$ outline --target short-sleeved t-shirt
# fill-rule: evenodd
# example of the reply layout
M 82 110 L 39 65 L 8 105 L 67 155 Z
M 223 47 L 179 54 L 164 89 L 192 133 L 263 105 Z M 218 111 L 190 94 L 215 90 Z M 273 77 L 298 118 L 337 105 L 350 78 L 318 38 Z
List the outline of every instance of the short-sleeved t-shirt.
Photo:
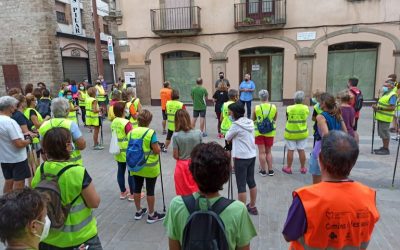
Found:
M 228 93 L 227 91 L 222 91 L 218 90 L 214 93 L 213 98 L 215 101 L 215 112 L 220 113 L 222 108 L 222 105 L 229 100 Z
M 179 159 L 183 160 L 190 159 L 190 155 L 192 151 L 195 146 L 202 142 L 202 135 L 200 130 L 191 130 L 187 132 L 181 131 L 175 133 L 173 139 L 173 147 L 174 149 L 178 149 L 179 155 Z
M 193 110 L 199 111 L 204 110 L 206 110 L 206 99 L 208 95 L 208 93 L 206 89 L 204 87 L 197 85 L 197 86 L 193 88 L 191 92 L 191 96 L 193 100 Z
M 28 120 L 24 115 L 22 112 L 18 111 L 17 111 L 12 114 L 11 118 L 16 121 L 19 126 L 27 125 L 28 127 Z
M 20 127 L 17 122 L 9 117 L 4 115 L 0 115 L 0 163 L 16 163 L 21 162 L 27 159 L 27 153 L 25 148 L 18 148 L 14 146 L 13 141 L 19 139 L 24 139 L 24 136 Z
M 160 94 L 161 104 L 162 110 L 165 110 L 166 109 L 166 105 L 167 101 L 171 100 L 172 96 L 172 89 L 168 88 L 163 88 L 160 90 Z
M 226 235 L 229 247 L 229 249 L 233 250 L 238 247 L 242 247 L 250 244 L 251 239 L 255 237 L 257 233 L 247 210 L 243 202 L 235 201 L 227 207 L 220 215 L 221 220 L 224 222 Z M 189 213 L 180 195 L 176 197 L 173 198 L 170 204 L 164 223 L 168 237 L 173 240 L 178 240 L 182 246 L 183 231 L 189 216 Z M 200 198 L 199 205 L 201 209 L 206 209 L 207 203 L 205 198 Z M 208 199 L 211 206 L 220 198 L 216 197 L 214 198 Z M 193 196 L 197 199 L 200 195 L 196 192 Z
M 71 123 L 70 131 L 72 135 L 72 137 L 74 141 L 81 137 L 82 137 L 82 133 L 79 128 L 77 124 L 74 122 Z
M 250 89 L 255 90 L 255 83 L 251 80 L 247 81 L 242 81 L 239 87 L 239 92 L 240 90 L 245 89 Z M 241 90 L 240 94 L 240 100 L 243 101 L 249 101 L 253 100 L 253 92 L 243 92 Z

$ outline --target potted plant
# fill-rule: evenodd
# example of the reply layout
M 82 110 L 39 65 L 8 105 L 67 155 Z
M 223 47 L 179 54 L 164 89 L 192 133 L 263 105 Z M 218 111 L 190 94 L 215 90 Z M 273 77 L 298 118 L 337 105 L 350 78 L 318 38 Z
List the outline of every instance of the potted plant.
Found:
M 263 22 L 266 24 L 271 24 L 273 19 L 272 18 L 271 16 L 266 16 L 263 18 Z
M 254 24 L 255 20 L 254 19 L 250 17 L 246 17 L 243 21 L 244 24 L 249 24 L 247 25 Z

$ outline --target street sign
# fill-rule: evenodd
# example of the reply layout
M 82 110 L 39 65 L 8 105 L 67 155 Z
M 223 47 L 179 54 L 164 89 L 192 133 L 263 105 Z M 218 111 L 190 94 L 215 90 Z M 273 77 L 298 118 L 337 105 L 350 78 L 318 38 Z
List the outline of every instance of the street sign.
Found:
M 74 35 L 83 35 L 83 29 L 82 27 L 81 16 L 80 1 L 78 0 L 71 0 L 71 4 L 72 20 L 72 30 Z
M 316 38 L 316 32 L 314 31 L 312 32 L 298 32 L 297 35 L 297 40 L 300 41 L 306 41 L 315 40 Z
M 108 36 L 107 39 L 107 43 L 108 51 L 109 61 L 110 65 L 115 65 L 115 57 L 113 47 L 113 43 L 112 36 Z

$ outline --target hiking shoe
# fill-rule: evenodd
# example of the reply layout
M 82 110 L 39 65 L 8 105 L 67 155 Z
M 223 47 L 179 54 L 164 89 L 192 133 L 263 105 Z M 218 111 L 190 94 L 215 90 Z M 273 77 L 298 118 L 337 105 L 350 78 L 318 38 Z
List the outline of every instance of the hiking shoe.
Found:
M 305 167 L 301 167 L 300 170 L 301 175 L 302 174 L 306 174 L 307 172 L 307 168 Z
M 162 152 L 167 153 L 167 149 L 164 147 L 162 147 L 161 150 Z
M 383 149 L 383 147 L 378 148 L 380 149 L 375 149 L 373 150 L 374 152 L 379 151 Z
M 250 204 L 247 204 L 246 207 L 248 211 L 251 215 L 258 215 L 258 212 L 257 207 L 250 207 Z
M 262 177 L 266 177 L 267 176 L 267 172 L 264 170 L 260 170 L 259 173 Z
M 389 155 L 390 153 L 389 149 L 383 148 L 377 151 L 375 151 L 375 154 L 380 155 Z
M 102 150 L 105 148 L 103 146 L 97 145 L 93 147 L 93 150 Z
M 147 223 L 150 224 L 152 224 L 158 221 L 160 221 L 164 219 L 165 218 L 165 214 L 162 214 L 161 212 L 161 214 L 155 211 L 153 215 L 154 216 L 148 215 Z
M 268 176 L 274 176 L 274 170 L 269 170 L 268 172 Z
M 135 213 L 135 215 L 134 219 L 137 220 L 141 220 L 146 213 L 147 215 L 148 210 L 147 212 L 147 208 L 142 208 L 140 211 Z
M 121 192 L 120 194 L 120 198 L 121 200 L 125 200 L 128 196 L 128 191 L 124 191 L 126 192 Z
M 282 171 L 287 174 L 292 174 L 292 171 L 290 167 L 286 166 L 282 168 Z

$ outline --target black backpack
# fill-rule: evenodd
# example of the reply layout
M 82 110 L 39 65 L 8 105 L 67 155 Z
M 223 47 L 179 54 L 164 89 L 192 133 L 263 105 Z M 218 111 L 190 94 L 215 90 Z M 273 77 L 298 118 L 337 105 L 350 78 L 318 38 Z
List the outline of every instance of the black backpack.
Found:
M 355 90 L 351 89 L 350 90 L 353 94 L 355 97 L 355 98 L 354 110 L 357 112 L 361 110 L 363 106 L 363 96 L 361 91 L 359 89 L 359 93 L 358 94 Z
M 201 250 L 205 249 L 210 250 L 222 250 L 229 249 L 228 242 L 225 233 L 225 226 L 219 215 L 234 201 L 222 197 L 214 203 L 212 207 L 204 211 L 199 209 L 199 201 L 200 197 L 196 200 L 192 195 L 187 196 L 181 196 L 190 215 L 183 230 L 182 250 Z
M 265 134 L 270 132 L 276 129 L 274 127 L 274 122 L 269 119 L 268 117 L 270 113 L 272 108 L 272 104 L 270 104 L 270 108 L 268 113 L 266 117 L 264 119 L 263 115 L 264 115 L 262 107 L 262 103 L 260 106 L 262 115 L 262 117 L 257 117 L 257 120 L 263 120 L 259 123 L 257 123 L 257 126 L 258 130 L 261 134 Z
M 50 109 L 51 105 L 51 101 L 46 99 L 44 100 L 39 100 L 37 106 L 37 110 L 43 118 L 44 118 L 51 115 L 51 111 Z
M 35 190 L 39 191 L 47 202 L 47 214 L 51 222 L 51 228 L 57 229 L 62 228 L 72 206 L 80 196 L 80 194 L 70 203 L 62 206 L 61 196 L 61 192 L 58 183 L 59 178 L 69 169 L 73 167 L 78 166 L 77 164 L 68 165 L 61 169 L 56 175 L 45 173 L 44 168 L 44 162 L 40 167 L 41 179 L 37 186 L 36 185 Z

